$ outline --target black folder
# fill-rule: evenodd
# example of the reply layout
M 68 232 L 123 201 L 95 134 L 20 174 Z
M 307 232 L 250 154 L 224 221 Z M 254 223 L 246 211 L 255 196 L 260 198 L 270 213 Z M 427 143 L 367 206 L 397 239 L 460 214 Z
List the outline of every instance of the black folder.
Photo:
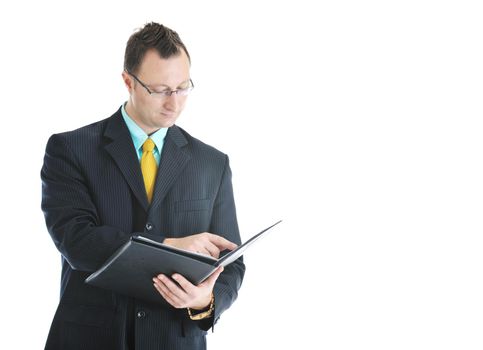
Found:
M 244 251 L 270 229 L 282 221 L 279 221 L 263 230 L 235 249 L 218 259 L 209 256 L 180 249 L 154 241 L 142 236 L 134 236 L 111 256 L 101 267 L 87 278 L 85 282 L 91 285 L 115 291 L 121 294 L 156 303 L 164 303 L 163 299 L 153 286 L 152 278 L 161 273 L 170 276 L 175 273 L 181 274 L 193 284 L 198 285 L 211 275 L 219 266 L 226 266 L 242 256 Z

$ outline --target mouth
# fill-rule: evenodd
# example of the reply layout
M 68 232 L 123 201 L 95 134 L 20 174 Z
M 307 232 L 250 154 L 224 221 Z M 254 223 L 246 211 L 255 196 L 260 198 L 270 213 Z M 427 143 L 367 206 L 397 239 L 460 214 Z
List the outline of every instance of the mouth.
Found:
M 174 112 L 160 112 L 161 115 L 165 117 L 170 118 L 174 117 L 177 114 Z

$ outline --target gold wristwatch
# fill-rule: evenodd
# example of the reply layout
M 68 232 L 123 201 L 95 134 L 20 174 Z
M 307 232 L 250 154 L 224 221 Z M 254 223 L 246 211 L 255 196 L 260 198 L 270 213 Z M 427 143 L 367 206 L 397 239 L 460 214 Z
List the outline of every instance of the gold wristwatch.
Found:
M 188 314 L 191 320 L 201 320 L 212 316 L 214 309 L 214 295 L 212 292 L 211 297 L 211 298 L 208 310 L 204 311 L 201 312 L 197 314 L 193 314 L 191 309 L 189 308 L 187 308 L 188 312 Z

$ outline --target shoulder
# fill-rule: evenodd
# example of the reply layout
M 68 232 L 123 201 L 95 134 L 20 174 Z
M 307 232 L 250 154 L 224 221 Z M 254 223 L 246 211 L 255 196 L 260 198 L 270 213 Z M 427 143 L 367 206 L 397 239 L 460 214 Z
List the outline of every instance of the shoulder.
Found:
M 186 146 L 188 147 L 193 154 L 201 156 L 208 157 L 213 159 L 226 160 L 228 156 L 223 152 L 191 135 L 185 130 L 178 126 L 174 127 L 183 135 L 187 142 Z
M 85 138 L 94 137 L 102 135 L 104 129 L 107 122 L 110 118 L 108 118 L 103 120 L 95 122 L 91 124 L 72 130 L 58 133 L 51 136 L 67 140 L 70 140 L 78 138 Z
M 101 141 L 107 125 L 112 120 L 116 117 L 116 113 L 112 116 L 104 119 L 81 127 L 73 130 L 58 133 L 51 135 L 48 142 L 48 146 L 51 144 L 63 144 L 73 148 L 95 146 L 99 144 Z

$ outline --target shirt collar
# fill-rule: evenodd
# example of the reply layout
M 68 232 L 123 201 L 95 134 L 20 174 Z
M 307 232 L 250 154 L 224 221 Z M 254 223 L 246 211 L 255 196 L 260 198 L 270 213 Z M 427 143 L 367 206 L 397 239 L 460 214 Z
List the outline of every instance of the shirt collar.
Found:
M 143 129 L 137 125 L 133 119 L 128 115 L 125 109 L 125 104 L 123 104 L 121 110 L 122 115 L 125 122 L 128 128 L 134 144 L 136 150 L 139 150 L 147 139 L 149 137 L 154 141 L 158 150 L 162 149 L 164 142 L 165 137 L 169 128 L 161 128 L 154 133 L 149 136 L 145 133 Z

